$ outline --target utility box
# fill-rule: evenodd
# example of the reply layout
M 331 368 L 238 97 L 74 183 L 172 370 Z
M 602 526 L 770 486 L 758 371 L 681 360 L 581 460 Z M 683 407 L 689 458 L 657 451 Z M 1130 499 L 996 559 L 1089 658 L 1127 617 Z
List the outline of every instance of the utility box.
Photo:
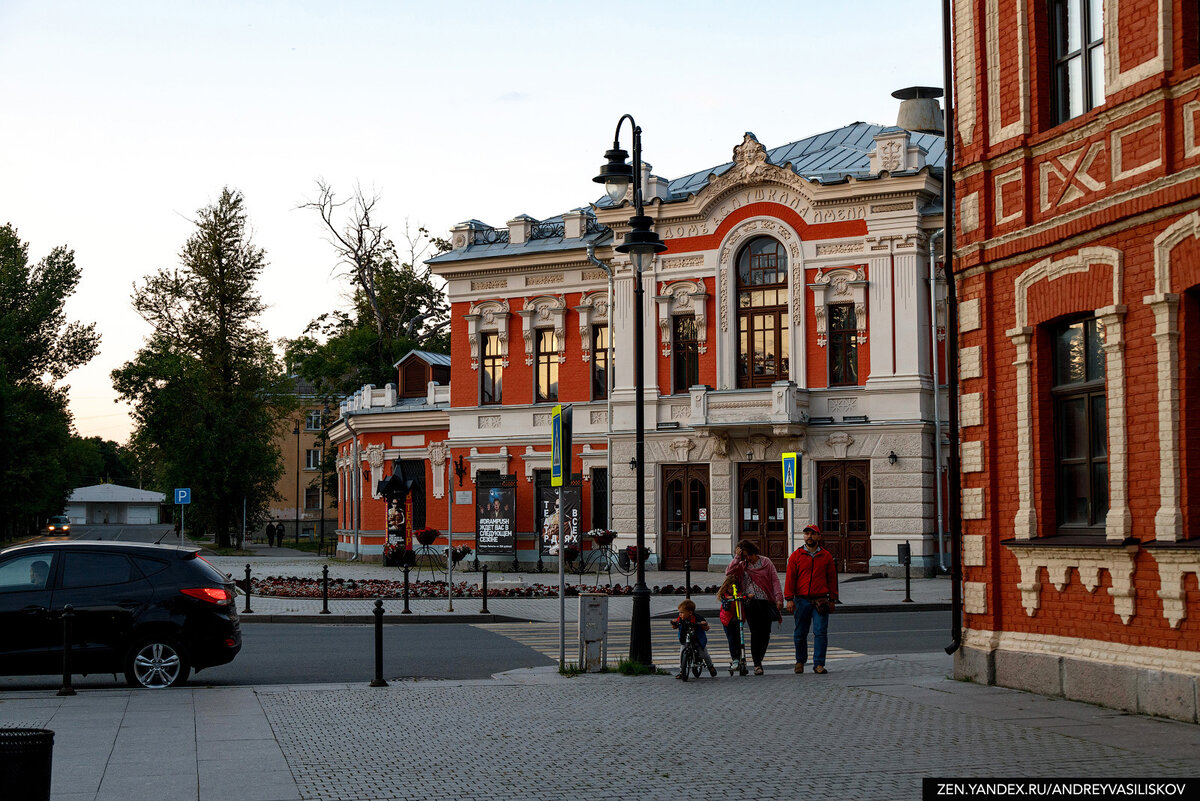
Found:
M 911 563 L 911 548 L 909 543 L 905 542 L 897 545 L 897 553 L 898 563 L 902 566 L 909 566 Z
M 607 656 L 608 595 L 596 593 L 580 593 L 579 598 L 578 626 L 579 634 L 579 669 L 583 672 L 600 672 L 606 666 Z

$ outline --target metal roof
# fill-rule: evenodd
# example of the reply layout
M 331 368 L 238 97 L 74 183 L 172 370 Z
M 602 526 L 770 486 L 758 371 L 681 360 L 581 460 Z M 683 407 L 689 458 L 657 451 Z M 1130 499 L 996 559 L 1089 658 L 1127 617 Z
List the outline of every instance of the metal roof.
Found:
M 82 502 L 145 503 L 163 503 L 166 497 L 164 493 L 132 488 L 114 484 L 100 484 L 74 489 L 67 502 L 78 503 Z
M 441 354 L 415 349 L 413 349 L 400 358 L 392 367 L 397 367 L 402 363 L 412 356 L 416 356 L 420 358 L 430 365 L 451 367 L 451 357 L 446 354 Z

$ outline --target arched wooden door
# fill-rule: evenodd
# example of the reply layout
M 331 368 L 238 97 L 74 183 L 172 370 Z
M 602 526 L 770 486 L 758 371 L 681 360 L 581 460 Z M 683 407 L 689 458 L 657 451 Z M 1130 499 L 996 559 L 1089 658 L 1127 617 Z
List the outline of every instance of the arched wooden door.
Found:
M 869 523 L 870 515 L 869 482 L 869 462 L 864 461 L 819 462 L 817 483 L 819 524 L 823 533 L 824 546 L 833 556 L 839 573 L 868 573 L 871 552 Z
M 692 571 L 706 571 L 710 554 L 709 513 L 709 478 L 707 465 L 665 465 L 663 469 L 663 495 L 662 499 L 663 521 L 662 568 L 666 570 L 684 570 L 684 560 L 690 560 Z
M 764 463 L 744 463 L 738 465 L 738 527 L 737 540 L 748 539 L 757 546 L 761 554 L 767 557 L 782 571 L 789 555 L 788 548 L 787 503 L 784 498 L 780 462 Z

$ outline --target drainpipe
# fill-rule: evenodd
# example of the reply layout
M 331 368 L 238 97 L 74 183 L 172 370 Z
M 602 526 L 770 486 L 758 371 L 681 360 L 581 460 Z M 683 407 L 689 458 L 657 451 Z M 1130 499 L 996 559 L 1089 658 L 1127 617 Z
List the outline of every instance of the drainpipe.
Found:
M 346 424 L 348 429 L 353 436 L 351 456 L 353 461 L 353 468 L 350 479 L 350 489 L 352 493 L 350 515 L 353 532 L 354 552 L 349 561 L 358 561 L 360 556 L 360 532 L 359 528 L 360 520 L 361 486 L 361 465 L 357 435 L 352 426 L 352 419 L 347 411 Z
M 612 528 L 612 489 L 614 480 L 612 466 L 612 418 L 613 370 L 613 342 L 614 336 L 613 318 L 613 304 L 614 276 L 611 267 L 595 257 L 595 245 L 590 242 L 587 246 L 587 257 L 590 263 L 604 270 L 608 279 L 608 326 L 606 371 L 607 423 L 606 464 L 607 475 L 606 500 L 606 526 Z M 560 549 L 562 535 L 560 531 Z
M 939 362 L 936 335 L 937 322 L 936 307 L 936 242 L 944 233 L 944 229 L 931 234 L 929 245 L 929 271 L 931 338 L 932 350 L 932 373 L 934 393 L 933 411 L 935 431 L 934 436 L 935 484 L 937 534 L 939 549 L 938 553 L 939 569 L 943 572 L 948 572 L 946 563 L 943 509 L 943 491 L 942 484 L 943 470 L 940 443 L 941 437 Z
M 951 655 L 960 648 L 962 640 L 962 576 L 961 547 L 962 525 L 960 508 L 961 482 L 959 443 L 959 408 L 957 302 L 953 264 L 954 242 L 954 107 L 953 58 L 951 34 L 952 16 L 950 0 L 942 0 L 943 77 L 945 89 L 945 162 L 943 180 L 944 238 L 944 269 L 947 286 L 946 338 L 949 408 L 948 430 L 949 440 L 949 478 L 948 511 L 950 528 L 952 599 L 951 643 L 944 650 Z

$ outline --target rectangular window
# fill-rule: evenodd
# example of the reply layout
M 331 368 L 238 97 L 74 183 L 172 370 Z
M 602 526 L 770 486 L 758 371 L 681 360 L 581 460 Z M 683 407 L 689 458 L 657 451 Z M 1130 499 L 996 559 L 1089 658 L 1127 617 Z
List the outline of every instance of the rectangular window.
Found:
M 1050 19 L 1054 77 L 1052 82 L 1054 123 L 1059 124 L 1080 115 L 1105 102 L 1104 57 L 1103 0 L 1051 0 Z
M 672 339 L 672 392 L 676 394 L 687 393 L 691 386 L 698 384 L 698 342 L 696 318 L 691 314 L 672 317 L 673 334 Z
M 305 470 L 319 470 L 321 466 L 321 449 L 306 449 L 306 457 Z
M 483 351 L 481 369 L 481 380 L 480 405 L 493 405 L 502 403 L 503 363 L 498 333 L 488 333 L 483 335 Z
M 591 486 L 591 502 L 592 506 L 591 515 L 592 528 L 608 529 L 608 473 L 607 468 L 593 468 Z
M 309 431 L 319 431 L 322 427 L 322 414 L 320 410 L 308 410 L 306 417 L 306 423 L 305 428 Z
M 316 510 L 320 509 L 320 487 L 306 487 L 304 494 L 304 508 L 307 510 Z
M 608 363 L 609 329 L 607 325 L 595 325 L 592 329 L 592 400 L 601 400 L 608 398 Z
M 1053 330 L 1053 369 L 1052 392 L 1055 436 L 1057 519 L 1059 533 L 1102 533 L 1109 504 L 1108 487 L 1106 393 L 1102 333 L 1095 318 L 1056 326 Z
M 553 329 L 536 329 L 535 334 L 535 374 L 536 385 L 535 402 L 542 403 L 558 401 L 558 351 L 555 333 Z
M 857 322 L 854 304 L 834 304 L 827 307 L 827 312 L 830 386 L 858 385 L 857 338 Z

